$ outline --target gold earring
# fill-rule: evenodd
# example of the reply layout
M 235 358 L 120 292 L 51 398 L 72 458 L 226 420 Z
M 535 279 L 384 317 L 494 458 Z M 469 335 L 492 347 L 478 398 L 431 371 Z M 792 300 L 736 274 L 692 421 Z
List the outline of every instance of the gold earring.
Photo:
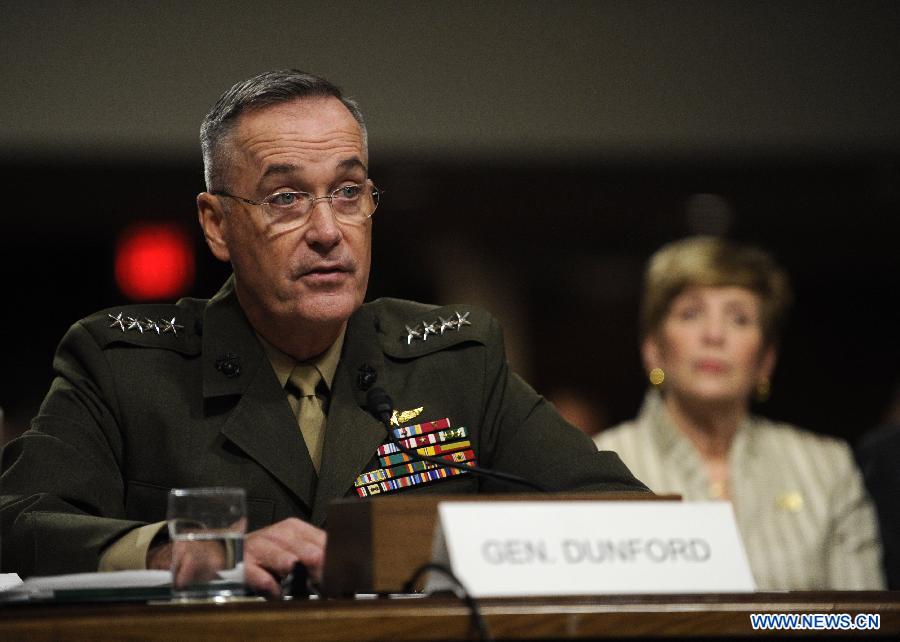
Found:
M 758 381 L 755 390 L 755 400 L 761 403 L 767 401 L 771 392 L 771 383 L 768 377 L 764 377 Z
M 662 368 L 656 367 L 651 369 L 648 375 L 649 381 L 653 386 L 658 387 L 664 382 L 665 378 L 665 374 Z

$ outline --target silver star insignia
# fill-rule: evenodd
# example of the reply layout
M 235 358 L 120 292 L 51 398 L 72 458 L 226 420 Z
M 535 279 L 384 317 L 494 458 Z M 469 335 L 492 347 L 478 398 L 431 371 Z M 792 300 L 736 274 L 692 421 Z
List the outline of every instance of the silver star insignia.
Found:
M 123 319 L 123 313 L 119 311 L 118 315 L 114 316 L 112 314 L 108 314 L 108 318 L 112 319 L 112 323 L 107 327 L 112 328 L 118 326 L 123 333 L 126 330 Z
M 449 320 L 439 316 L 439 320 L 440 326 L 439 331 L 442 336 L 447 329 L 454 329 L 457 322 L 453 320 Z
M 126 317 L 128 323 L 127 330 L 137 329 L 143 335 L 144 328 L 142 322 L 138 319 L 128 316 L 130 317 Z
M 423 336 L 422 336 L 424 342 L 430 334 L 435 335 L 438 333 L 435 329 L 435 322 L 429 323 L 422 321 L 423 330 L 422 328 Z
M 144 325 L 144 329 L 148 330 L 152 330 L 159 334 L 160 334 L 160 329 L 158 324 L 149 317 L 145 318 Z
M 421 332 L 412 328 L 407 325 L 405 327 L 408 333 L 407 340 L 408 345 L 410 345 L 413 339 L 421 337 Z
M 455 313 L 457 317 L 456 326 L 456 330 L 459 331 L 463 325 L 473 325 L 467 319 L 470 313 L 471 312 L 466 312 L 462 316 L 457 310 Z
M 176 320 L 174 316 L 171 320 L 161 319 L 161 323 L 163 324 L 162 333 L 168 333 L 170 332 L 177 336 L 177 330 L 183 329 L 183 326 L 176 324 Z

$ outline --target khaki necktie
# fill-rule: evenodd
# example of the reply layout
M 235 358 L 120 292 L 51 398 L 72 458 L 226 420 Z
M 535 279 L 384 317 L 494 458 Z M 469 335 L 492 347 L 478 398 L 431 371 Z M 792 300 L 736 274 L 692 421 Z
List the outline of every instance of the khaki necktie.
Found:
M 292 371 L 287 383 L 288 400 L 294 413 L 297 418 L 301 433 L 306 444 L 315 469 L 318 474 L 321 459 L 324 440 L 325 416 L 321 400 L 316 395 L 316 389 L 322 378 L 316 366 L 305 364 L 298 364 Z

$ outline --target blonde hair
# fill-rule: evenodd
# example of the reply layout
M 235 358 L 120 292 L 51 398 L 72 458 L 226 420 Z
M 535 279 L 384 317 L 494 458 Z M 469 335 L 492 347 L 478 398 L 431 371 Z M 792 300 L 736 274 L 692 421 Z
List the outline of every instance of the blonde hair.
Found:
M 698 235 L 665 245 L 650 258 L 645 274 L 641 312 L 641 339 L 645 338 L 659 329 L 668 313 L 672 301 L 682 292 L 691 287 L 705 287 L 734 286 L 746 288 L 759 296 L 761 301 L 760 320 L 765 344 L 777 344 L 784 327 L 793 296 L 787 274 L 768 253 L 758 248 L 733 243 L 721 238 Z

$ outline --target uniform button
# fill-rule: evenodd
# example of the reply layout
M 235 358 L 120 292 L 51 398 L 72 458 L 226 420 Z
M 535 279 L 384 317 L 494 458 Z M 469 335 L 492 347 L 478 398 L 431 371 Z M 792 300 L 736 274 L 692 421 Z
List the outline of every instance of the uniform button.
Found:
M 357 386 L 359 389 L 364 391 L 369 389 L 374 384 L 377 379 L 377 373 L 372 367 L 367 364 L 363 364 L 358 368 L 357 381 Z
M 232 378 L 240 375 L 241 370 L 240 359 L 236 354 L 231 353 L 227 353 L 217 359 L 215 365 L 216 369 L 228 378 Z

